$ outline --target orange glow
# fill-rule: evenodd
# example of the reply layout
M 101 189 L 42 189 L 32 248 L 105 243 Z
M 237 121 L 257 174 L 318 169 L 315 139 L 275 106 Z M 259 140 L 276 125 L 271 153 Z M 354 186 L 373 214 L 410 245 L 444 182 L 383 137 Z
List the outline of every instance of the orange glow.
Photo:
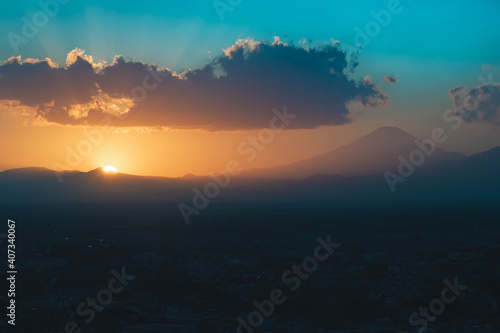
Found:
M 13 114 L 0 105 L 0 114 L 2 118 L 0 129 L 9 140 L 9 144 L 0 145 L 0 154 L 5 157 L 0 162 L 0 171 L 8 169 L 30 166 L 45 167 L 49 169 L 89 171 L 99 166 L 112 165 L 122 173 L 149 176 L 181 177 L 189 173 L 201 176 L 225 170 L 227 162 L 233 160 L 240 162 L 243 169 L 270 167 L 289 163 L 326 152 L 353 141 L 369 130 L 354 130 L 348 126 L 335 128 L 325 127 L 314 130 L 294 130 L 278 132 L 273 140 L 251 161 L 247 161 L 248 155 L 243 155 L 238 152 L 239 145 L 258 134 L 259 130 L 210 132 L 199 130 L 161 130 L 141 131 L 136 129 L 120 130 L 110 133 L 109 128 L 50 125 L 33 125 L 30 115 Z

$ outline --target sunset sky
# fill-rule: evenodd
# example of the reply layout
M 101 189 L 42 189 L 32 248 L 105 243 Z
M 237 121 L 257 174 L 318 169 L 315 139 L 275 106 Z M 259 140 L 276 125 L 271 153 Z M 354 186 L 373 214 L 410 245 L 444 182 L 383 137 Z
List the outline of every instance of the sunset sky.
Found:
M 243 168 L 257 168 L 284 164 L 321 154 L 353 141 L 381 126 L 397 126 L 422 139 L 427 138 L 435 127 L 451 128 L 442 118 L 446 110 L 457 106 L 464 97 L 486 93 L 485 87 L 491 87 L 492 98 L 482 101 L 477 112 L 452 134 L 442 148 L 470 155 L 500 145 L 500 53 L 498 16 L 500 5 L 499 1 L 359 1 L 354 12 L 351 1 L 164 1 L 145 4 L 134 1 L 68 1 L 62 4 L 44 0 L 51 15 L 46 15 L 38 1 L 8 2 L 0 13 L 0 129 L 2 136 L 0 170 L 33 166 L 55 168 L 53 163 L 84 171 L 111 164 L 124 173 L 178 177 L 190 173 L 201 175 L 222 170 L 230 159 L 241 160 Z M 296 115 L 250 162 L 237 149 L 269 124 L 277 110 L 282 112 L 285 106 L 288 113 Z M 68 149 L 76 151 L 82 141 L 91 141 L 85 133 L 95 133 L 88 154 L 68 164 Z M 27 35 L 26 22 L 48 18 Z M 111 133 L 98 125 L 107 118 L 116 130 Z

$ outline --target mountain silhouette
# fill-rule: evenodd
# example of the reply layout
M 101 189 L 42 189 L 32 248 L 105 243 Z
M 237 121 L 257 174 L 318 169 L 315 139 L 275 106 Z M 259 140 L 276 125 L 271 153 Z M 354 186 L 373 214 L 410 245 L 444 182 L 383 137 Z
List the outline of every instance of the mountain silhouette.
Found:
M 400 162 L 398 156 L 408 157 L 411 152 L 420 148 L 415 144 L 418 139 L 397 127 L 381 127 L 355 141 L 330 152 L 290 164 L 271 168 L 247 170 L 244 176 L 253 177 L 278 178 L 282 179 L 293 178 L 299 179 L 308 177 L 318 174 L 348 176 L 348 177 L 378 174 L 388 171 L 396 170 Z M 436 147 L 433 153 L 427 157 L 423 165 L 424 167 L 446 161 L 455 161 L 465 158 L 463 154 L 447 151 Z
M 341 165 L 345 168 L 349 166 L 355 169 L 354 175 L 325 175 L 324 169 L 307 178 L 297 179 L 259 179 L 244 177 L 233 177 L 227 187 L 218 189 L 221 193 L 211 198 L 209 202 L 311 202 L 344 205 L 399 205 L 441 204 L 496 205 L 500 197 L 498 190 L 500 186 L 500 147 L 467 157 L 437 149 L 429 158 L 430 164 L 415 167 L 415 172 L 397 184 L 394 192 L 389 189 L 384 173 L 390 166 L 394 167 L 401 150 L 412 148 L 413 137 L 397 128 L 382 128 L 351 144 L 304 162 L 308 167 L 316 164 L 318 160 L 331 162 L 333 157 L 354 156 L 358 158 Z M 3 204 L 50 203 L 104 203 L 108 202 L 127 203 L 191 203 L 196 189 L 203 193 L 206 184 L 216 182 L 210 177 L 190 177 L 174 178 L 141 176 L 119 173 L 106 173 L 100 167 L 88 172 L 72 171 L 63 173 L 62 182 L 58 178 L 56 171 L 43 168 L 22 168 L 0 172 L 0 199 Z M 364 165 L 357 167 L 356 163 L 372 163 L 376 163 L 377 168 L 368 168 L 374 174 L 358 175 L 365 172 Z M 362 144 L 380 148 L 380 152 L 363 149 Z M 387 148 L 381 143 L 396 139 L 400 140 Z M 381 156 L 385 157 L 389 162 L 380 161 Z

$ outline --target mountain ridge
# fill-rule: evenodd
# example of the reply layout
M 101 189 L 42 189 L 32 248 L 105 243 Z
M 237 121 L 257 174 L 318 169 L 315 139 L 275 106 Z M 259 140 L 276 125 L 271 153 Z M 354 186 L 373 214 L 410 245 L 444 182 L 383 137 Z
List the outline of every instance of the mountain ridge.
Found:
M 258 178 L 290 178 L 303 179 L 317 174 L 346 176 L 348 177 L 370 175 L 396 170 L 400 162 L 398 156 L 408 156 L 413 150 L 418 149 L 415 140 L 422 141 L 396 126 L 382 126 L 355 141 L 328 152 L 313 157 L 288 164 L 270 168 L 244 170 L 243 175 Z M 464 159 L 465 155 L 459 153 L 447 151 L 436 147 L 432 155 L 427 157 L 423 167 L 450 160 L 450 161 Z

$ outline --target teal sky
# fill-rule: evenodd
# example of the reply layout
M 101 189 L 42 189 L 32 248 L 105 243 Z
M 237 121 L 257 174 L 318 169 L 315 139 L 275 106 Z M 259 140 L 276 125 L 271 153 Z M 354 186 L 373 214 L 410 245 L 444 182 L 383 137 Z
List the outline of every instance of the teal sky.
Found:
M 243 1 L 232 10 L 224 12 L 221 20 L 212 1 L 94 1 L 73 0 L 60 7 L 58 12 L 27 45 L 20 45 L 21 56 L 39 58 L 50 57 L 62 62 L 68 52 L 76 47 L 82 48 L 97 59 L 110 60 L 117 52 L 135 60 L 150 61 L 178 70 L 199 65 L 207 58 L 209 51 L 216 53 L 234 42 L 237 38 L 250 37 L 259 40 L 271 40 L 273 36 L 286 36 L 297 42 L 304 37 L 317 42 L 326 42 L 333 38 L 354 46 L 355 26 L 364 29 L 367 23 L 373 19 L 371 11 L 377 12 L 387 8 L 388 1 L 353 1 L 326 1 Z M 457 63 L 489 64 L 497 62 L 500 50 L 498 17 L 500 6 L 499 1 L 417 1 L 401 0 L 398 8 L 402 9 L 399 14 L 394 14 L 386 27 L 382 27 L 379 35 L 373 38 L 363 53 L 415 58 L 432 61 L 439 60 Z M 16 55 L 7 38 L 7 32 L 20 32 L 23 23 L 22 17 L 30 18 L 41 8 L 37 0 L 4 3 L 0 16 L 3 34 L 0 46 L 0 58 Z

